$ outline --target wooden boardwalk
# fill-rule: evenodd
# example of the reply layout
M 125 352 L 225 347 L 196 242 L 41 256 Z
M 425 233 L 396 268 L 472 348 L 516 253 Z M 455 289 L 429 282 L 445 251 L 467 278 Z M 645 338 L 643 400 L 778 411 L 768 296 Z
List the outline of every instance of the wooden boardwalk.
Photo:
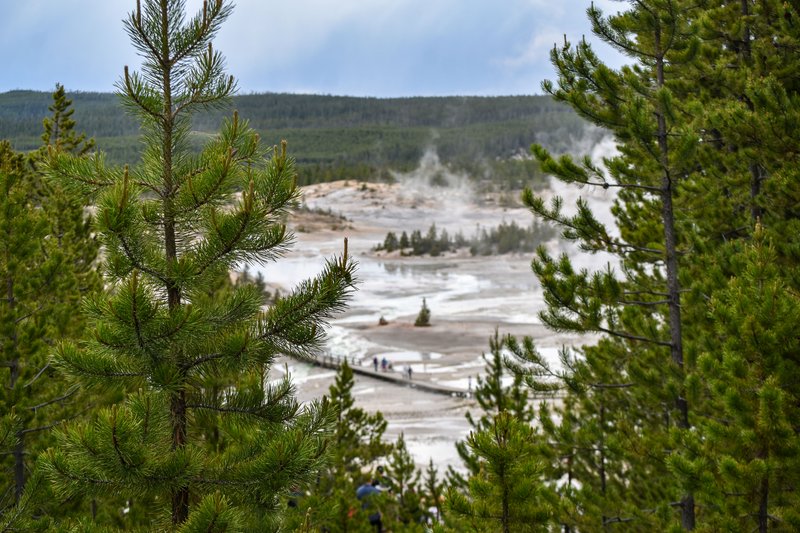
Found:
M 350 366 L 354 373 L 400 386 L 404 386 L 426 392 L 454 397 L 468 398 L 472 396 L 471 391 L 447 386 L 424 380 L 418 379 L 410 379 L 400 372 L 392 371 L 375 371 L 370 367 L 357 366 L 352 364 Z M 312 363 L 325 368 L 336 370 L 340 367 L 342 360 L 336 357 L 330 356 L 319 356 Z
M 403 372 L 389 371 L 374 371 L 371 366 L 367 367 L 353 364 L 356 360 L 348 360 L 353 373 L 397 385 L 416 389 L 424 392 L 462 398 L 473 398 L 473 391 L 452 387 L 421 379 L 408 379 Z M 344 360 L 340 358 L 325 354 L 312 360 L 301 360 L 321 367 L 338 370 Z M 564 393 L 537 393 L 529 390 L 529 398 L 533 401 L 557 401 L 563 399 Z

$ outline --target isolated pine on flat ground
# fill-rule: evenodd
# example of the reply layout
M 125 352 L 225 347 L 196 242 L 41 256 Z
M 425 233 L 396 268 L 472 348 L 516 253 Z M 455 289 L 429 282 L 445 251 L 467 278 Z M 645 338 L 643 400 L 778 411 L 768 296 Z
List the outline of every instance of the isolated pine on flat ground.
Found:
M 328 404 L 321 402 L 299 407 L 289 380 L 266 386 L 263 375 L 278 354 L 308 356 L 321 346 L 325 321 L 342 308 L 353 285 L 354 262 L 345 254 L 329 261 L 322 272 L 262 312 L 260 291 L 248 286 L 234 287 L 223 300 L 204 297 L 220 277 L 241 264 L 262 264 L 279 258 L 293 240 L 282 220 L 298 199 L 294 161 L 287 155 L 286 145 L 266 149 L 245 121 L 234 115 L 197 156 L 188 149 L 191 113 L 223 101 L 235 91 L 234 80 L 223 73 L 223 59 L 210 42 L 233 7 L 226 1 L 209 2 L 196 16 L 186 18 L 184 0 L 145 0 L 125 19 L 125 29 L 143 59 L 142 72 L 125 71 L 117 86 L 127 109 L 141 120 L 144 145 L 142 163 L 135 168 L 109 168 L 100 156 L 85 160 L 55 154 L 48 172 L 58 183 L 89 195 L 97 206 L 96 228 L 106 249 L 103 268 L 107 290 L 84 305 L 94 331 L 85 342 L 60 344 L 55 361 L 60 368 L 86 387 L 115 387 L 129 392 L 125 401 L 96 413 L 92 421 L 69 427 L 46 458 L 45 465 L 61 497 L 101 495 L 109 491 L 129 495 L 133 502 L 149 502 L 144 514 L 147 528 L 271 528 L 290 486 L 313 477 L 324 457 L 324 438 L 333 419 Z

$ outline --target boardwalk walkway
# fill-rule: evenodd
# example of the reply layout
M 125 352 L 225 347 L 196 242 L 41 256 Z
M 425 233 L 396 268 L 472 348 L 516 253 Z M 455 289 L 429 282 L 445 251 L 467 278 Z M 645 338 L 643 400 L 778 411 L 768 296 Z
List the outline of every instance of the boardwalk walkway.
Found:
M 350 366 L 354 373 L 398 385 L 416 389 L 421 391 L 450 396 L 466 398 L 471 397 L 472 393 L 466 390 L 447 386 L 420 379 L 408 379 L 403 373 L 394 371 L 374 371 L 371 367 L 357 366 L 351 362 Z M 340 358 L 328 355 L 316 358 L 314 362 L 317 366 L 338 370 L 342 362 Z
M 419 373 L 414 374 L 418 379 L 408 379 L 404 373 L 395 371 L 374 371 L 371 366 L 367 367 L 355 364 L 355 360 L 347 360 L 354 373 L 397 385 L 416 389 L 421 391 L 453 397 L 470 398 L 474 395 L 472 391 L 448 386 L 425 380 Z M 311 363 L 321 367 L 338 370 L 343 362 L 341 358 L 330 355 L 316 357 Z M 563 399 L 563 393 L 536 393 L 529 390 L 529 399 L 534 400 L 557 401 Z

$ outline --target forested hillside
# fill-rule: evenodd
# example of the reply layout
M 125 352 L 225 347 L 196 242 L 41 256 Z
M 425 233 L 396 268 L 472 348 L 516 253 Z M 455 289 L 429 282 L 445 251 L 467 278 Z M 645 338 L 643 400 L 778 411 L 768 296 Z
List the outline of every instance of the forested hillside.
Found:
M 488 172 L 521 180 L 529 170 L 513 168 L 519 166 L 505 161 L 511 156 L 528 150 L 531 142 L 537 142 L 556 152 L 568 151 L 576 141 L 587 135 L 597 137 L 600 132 L 587 126 L 571 109 L 547 96 L 474 97 L 429 97 L 388 99 L 286 94 L 251 94 L 234 97 L 223 109 L 201 113 L 193 121 L 193 143 L 198 149 L 235 108 L 270 145 L 286 139 L 297 159 L 301 183 L 347 178 L 372 179 L 387 175 L 387 170 L 407 170 L 414 167 L 427 149 L 434 149 L 444 162 L 476 175 Z M 111 94 L 77 92 L 68 95 L 74 101 L 74 117 L 115 165 L 138 161 L 141 147 L 137 122 L 125 113 L 117 97 Z M 13 91 L 0 94 L 0 138 L 10 139 L 14 148 L 21 151 L 32 150 L 40 145 L 41 119 L 46 116 L 51 93 L 28 91 Z

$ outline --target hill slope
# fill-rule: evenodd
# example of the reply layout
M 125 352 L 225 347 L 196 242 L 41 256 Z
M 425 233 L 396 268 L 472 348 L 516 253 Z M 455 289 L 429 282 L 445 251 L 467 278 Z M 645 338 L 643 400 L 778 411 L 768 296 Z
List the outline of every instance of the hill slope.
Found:
M 446 164 L 473 174 L 488 173 L 500 181 L 518 181 L 535 170 L 528 164 L 507 161 L 511 156 L 527 151 L 532 142 L 538 142 L 557 152 L 568 151 L 573 142 L 587 134 L 585 123 L 570 110 L 546 96 L 472 97 L 424 97 L 388 99 L 267 93 L 236 96 L 226 109 L 200 114 L 193 126 L 198 147 L 208 134 L 216 132 L 222 119 L 235 109 L 271 144 L 287 138 L 300 167 L 303 183 L 345 178 L 371 179 L 387 175 L 387 169 L 406 170 L 413 168 L 426 150 L 433 149 Z M 68 95 L 73 101 L 78 128 L 94 138 L 113 163 L 136 162 L 139 148 L 137 122 L 125 114 L 114 94 L 77 92 Z M 29 150 L 38 146 L 44 118 L 51 100 L 50 92 L 12 91 L 0 94 L 0 138 L 9 139 L 17 150 Z

